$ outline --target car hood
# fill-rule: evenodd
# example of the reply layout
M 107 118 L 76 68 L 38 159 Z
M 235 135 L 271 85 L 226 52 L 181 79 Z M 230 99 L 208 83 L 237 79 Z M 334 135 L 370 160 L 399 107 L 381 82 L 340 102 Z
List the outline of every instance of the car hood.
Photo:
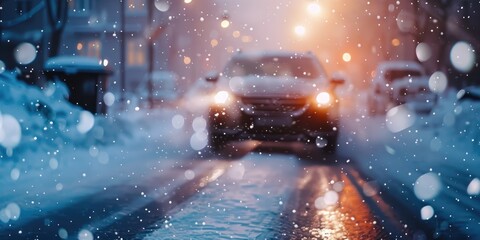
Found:
M 321 87 L 317 79 L 304 79 L 288 77 L 257 76 L 256 76 L 248 76 L 244 77 L 235 77 L 225 80 L 223 87 L 228 89 L 236 95 L 243 97 L 289 97 L 293 98 L 310 96 L 319 90 Z

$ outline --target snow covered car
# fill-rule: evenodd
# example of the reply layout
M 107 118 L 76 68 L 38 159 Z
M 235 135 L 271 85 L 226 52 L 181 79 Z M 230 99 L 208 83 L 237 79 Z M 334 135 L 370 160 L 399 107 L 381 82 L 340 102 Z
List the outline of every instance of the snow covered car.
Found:
M 393 97 L 393 101 L 398 105 L 405 104 L 407 108 L 417 113 L 430 113 L 435 105 L 437 101 L 437 95 L 430 90 L 429 83 L 429 78 L 426 76 L 422 76 L 418 77 L 406 77 L 395 80 L 392 84 Z
M 344 79 L 334 79 L 328 80 L 324 70 L 317 58 L 311 53 L 277 52 L 240 53 L 234 55 L 226 65 L 223 73 L 207 79 L 209 81 L 216 82 L 216 90 L 209 108 L 209 145 L 214 150 L 219 150 L 229 141 L 252 139 L 256 140 L 277 142 L 284 141 L 302 141 L 306 143 L 316 144 L 328 152 L 334 152 L 337 144 L 339 113 L 339 101 L 334 91 L 336 86 L 343 83 Z
M 425 71 L 421 65 L 416 62 L 410 61 L 386 61 L 379 63 L 375 71 L 375 75 L 372 81 L 372 85 L 369 90 L 368 99 L 367 97 L 369 112 L 372 114 L 380 114 L 384 113 L 391 108 L 398 105 L 398 101 L 393 94 L 397 91 L 395 82 L 400 80 L 406 77 L 410 78 L 417 77 L 426 77 Z

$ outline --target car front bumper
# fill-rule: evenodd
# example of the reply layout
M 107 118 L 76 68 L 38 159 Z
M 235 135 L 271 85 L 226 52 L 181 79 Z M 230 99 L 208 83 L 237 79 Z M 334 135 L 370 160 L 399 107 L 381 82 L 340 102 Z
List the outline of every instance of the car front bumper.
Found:
M 239 107 L 232 107 L 212 106 L 209 113 L 210 131 L 213 134 L 222 136 L 226 139 L 234 139 L 241 140 L 248 139 L 266 141 L 303 141 L 318 137 L 332 138 L 338 136 L 338 113 L 330 108 L 319 108 L 315 106 L 308 106 L 296 112 L 255 112 Z

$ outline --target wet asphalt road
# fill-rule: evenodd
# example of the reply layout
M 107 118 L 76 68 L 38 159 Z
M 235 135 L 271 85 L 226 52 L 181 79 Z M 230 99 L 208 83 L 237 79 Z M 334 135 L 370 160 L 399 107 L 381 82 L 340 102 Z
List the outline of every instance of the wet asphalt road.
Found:
M 395 198 L 395 192 L 402 189 L 389 189 L 388 193 L 378 184 L 356 170 L 354 162 L 359 160 L 348 156 L 332 155 L 298 156 L 305 150 L 300 146 L 256 145 L 247 143 L 218 154 L 207 153 L 201 156 L 194 155 L 179 161 L 161 174 L 152 174 L 135 184 L 127 182 L 121 185 L 106 187 L 94 194 L 71 202 L 24 225 L 14 225 L 0 230 L 0 239 L 78 239 L 81 230 L 88 230 L 95 239 L 163 239 L 167 238 L 188 239 L 234 238 L 259 239 L 434 239 L 435 226 L 428 226 L 409 210 L 413 202 L 402 201 Z M 224 204 L 230 201 L 235 203 L 237 196 L 254 195 L 257 200 L 247 207 L 254 210 L 250 214 L 253 220 L 257 212 L 262 221 L 230 222 L 231 226 L 242 226 L 239 232 L 222 235 L 222 228 L 216 228 L 222 221 L 209 213 L 205 205 L 221 204 L 228 217 L 229 207 L 232 215 L 241 214 L 243 206 Z M 164 223 L 176 218 L 179 213 L 186 215 L 209 215 L 213 227 L 209 229 L 192 230 L 188 221 L 178 223 L 177 232 L 171 233 Z M 280 205 L 267 213 L 262 213 L 262 200 L 275 205 L 280 198 Z M 186 179 L 186 168 L 195 173 Z M 232 171 L 234 166 L 241 166 L 241 171 Z M 210 190 L 222 186 L 222 191 Z M 218 198 L 224 202 L 218 204 Z M 277 196 L 270 198 L 266 195 Z

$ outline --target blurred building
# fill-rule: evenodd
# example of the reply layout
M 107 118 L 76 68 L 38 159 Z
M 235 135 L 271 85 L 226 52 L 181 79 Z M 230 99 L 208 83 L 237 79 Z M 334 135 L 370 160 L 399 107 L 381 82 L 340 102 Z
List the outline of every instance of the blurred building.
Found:
M 12 1 L 0 0 L 0 72 L 17 68 L 23 72 L 23 78 L 30 83 L 36 83 L 40 75 L 39 70 L 42 68 L 46 54 L 45 47 L 45 38 L 46 30 L 44 25 L 46 18 L 44 9 L 45 5 L 44 0 L 24 0 Z
M 210 50 L 211 46 L 210 40 L 217 30 L 209 33 L 207 23 L 216 22 L 221 13 L 215 13 L 216 5 L 210 0 L 201 3 L 165 0 L 161 1 L 135 0 L 111 1 L 79 0 L 66 0 L 68 4 L 68 16 L 61 40 L 58 55 L 71 55 L 88 56 L 97 58 L 113 70 L 114 74 L 110 79 L 110 87 L 117 92 L 133 92 L 140 82 L 145 80 L 149 71 L 172 70 L 180 76 L 180 88 L 185 88 L 206 71 L 205 68 L 212 68 L 211 63 L 215 62 L 215 58 Z M 0 59 L 4 64 L 6 69 L 19 68 L 31 78 L 30 82 L 37 83 L 42 81 L 41 69 L 48 56 L 51 41 L 50 36 L 51 30 L 49 25 L 46 7 L 48 0 L 0 0 L 0 48 Z M 19 63 L 15 58 L 15 53 L 20 43 L 31 43 L 36 50 L 35 60 L 30 63 Z
M 163 14 L 156 9 L 150 16 L 146 0 L 126 0 L 122 3 L 110 1 L 76 0 L 69 0 L 69 18 L 64 33 L 61 49 L 61 55 L 77 55 L 95 57 L 113 69 L 115 74 L 111 78 L 111 87 L 119 90 L 123 88 L 128 92 L 132 91 L 146 76 L 149 69 L 150 59 L 149 53 L 153 54 L 152 63 L 152 69 L 160 70 L 167 68 L 167 56 L 164 51 L 167 47 L 167 40 L 158 35 L 153 36 L 154 32 L 158 32 L 162 22 Z M 152 44 L 153 48 L 149 51 L 150 38 L 154 38 Z

